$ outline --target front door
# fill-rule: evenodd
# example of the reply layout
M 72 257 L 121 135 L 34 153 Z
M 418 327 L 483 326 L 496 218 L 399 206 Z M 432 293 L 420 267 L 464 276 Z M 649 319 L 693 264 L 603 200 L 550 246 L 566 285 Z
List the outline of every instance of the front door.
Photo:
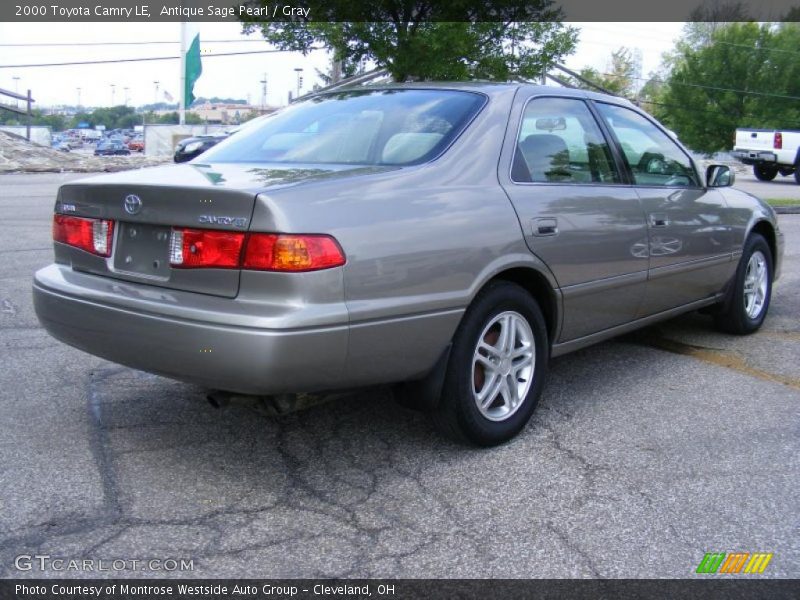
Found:
M 522 107 L 517 109 L 500 168 L 500 179 L 516 210 L 529 248 L 551 268 L 563 295 L 563 326 L 556 342 L 569 341 L 634 320 L 644 298 L 649 257 L 645 214 L 635 189 L 625 184 L 612 155 L 609 144 L 584 100 L 579 98 L 541 97 L 519 98 Z
M 642 114 L 621 106 L 598 102 L 595 105 L 615 137 L 647 217 L 650 261 L 649 280 L 645 299 L 640 311 L 640 317 L 653 314 L 712 296 L 723 288 L 732 271 L 732 233 L 726 222 L 727 202 L 718 190 L 704 188 L 690 158 L 671 137 Z

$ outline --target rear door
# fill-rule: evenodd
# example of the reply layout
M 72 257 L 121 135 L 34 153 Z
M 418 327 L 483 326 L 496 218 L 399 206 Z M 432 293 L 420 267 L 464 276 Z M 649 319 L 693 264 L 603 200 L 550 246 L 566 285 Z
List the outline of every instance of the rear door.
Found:
M 731 273 L 732 234 L 726 217 L 727 205 L 721 192 L 715 189 L 705 189 L 691 159 L 672 137 L 643 114 L 626 107 L 596 101 L 595 105 L 612 133 L 647 216 L 650 262 L 649 279 L 646 296 L 639 317 L 654 314 L 714 295 L 722 289 Z
M 624 182 L 609 143 L 583 98 L 535 96 L 535 91 L 522 91 L 514 112 L 502 157 L 499 177 L 517 212 L 528 247 L 550 267 L 563 293 L 563 325 L 557 342 L 564 342 L 625 323 L 635 318 L 644 297 L 649 255 L 645 216 L 637 192 Z

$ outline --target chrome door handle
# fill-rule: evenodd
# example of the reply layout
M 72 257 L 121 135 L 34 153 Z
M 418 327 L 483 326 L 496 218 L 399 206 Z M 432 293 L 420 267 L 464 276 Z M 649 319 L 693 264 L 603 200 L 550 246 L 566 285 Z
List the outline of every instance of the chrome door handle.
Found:
M 557 218 L 539 218 L 533 220 L 532 227 L 533 236 L 554 236 L 558 234 Z
M 669 220 L 666 214 L 654 213 L 650 215 L 650 223 L 651 227 L 656 228 L 663 228 L 669 226 Z

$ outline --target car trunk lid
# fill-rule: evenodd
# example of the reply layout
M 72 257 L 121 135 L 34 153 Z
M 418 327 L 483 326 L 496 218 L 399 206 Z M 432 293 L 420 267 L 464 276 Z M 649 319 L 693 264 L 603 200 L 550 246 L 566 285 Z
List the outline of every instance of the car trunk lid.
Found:
M 226 164 L 206 165 L 188 164 L 106 175 L 64 184 L 60 189 L 55 209 L 57 213 L 114 221 L 114 231 L 111 257 L 104 258 L 61 244 L 56 244 L 57 261 L 70 263 L 74 269 L 103 276 L 168 288 L 229 297 L 237 296 L 241 271 L 236 268 L 175 268 L 170 265 L 170 241 L 173 228 L 208 229 L 244 233 L 249 230 L 257 195 L 269 190 L 342 176 L 348 176 L 357 171 L 374 172 L 374 168 L 332 166 L 325 168 L 280 165 L 272 168 L 261 165 Z

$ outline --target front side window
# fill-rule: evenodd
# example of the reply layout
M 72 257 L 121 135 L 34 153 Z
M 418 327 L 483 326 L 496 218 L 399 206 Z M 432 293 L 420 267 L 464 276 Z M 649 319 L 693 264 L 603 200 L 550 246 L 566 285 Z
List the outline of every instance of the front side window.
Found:
M 483 105 L 486 96 L 467 91 L 395 89 L 335 93 L 319 96 L 289 107 L 259 125 L 247 128 L 232 135 L 225 141 L 202 155 L 201 162 L 219 162 L 390 165 L 406 165 L 422 163 L 439 155 L 461 131 Z
M 624 157 L 628 164 L 636 184 L 654 186 L 699 186 L 696 173 L 689 158 L 671 138 L 643 116 L 632 110 L 623 107 L 601 103 L 596 103 L 597 108 L 619 141 Z
M 516 182 L 567 183 L 620 183 L 620 178 L 609 147 L 588 107 L 582 100 L 566 98 L 537 98 L 530 101 L 525 108 L 513 160 L 511 178 Z

